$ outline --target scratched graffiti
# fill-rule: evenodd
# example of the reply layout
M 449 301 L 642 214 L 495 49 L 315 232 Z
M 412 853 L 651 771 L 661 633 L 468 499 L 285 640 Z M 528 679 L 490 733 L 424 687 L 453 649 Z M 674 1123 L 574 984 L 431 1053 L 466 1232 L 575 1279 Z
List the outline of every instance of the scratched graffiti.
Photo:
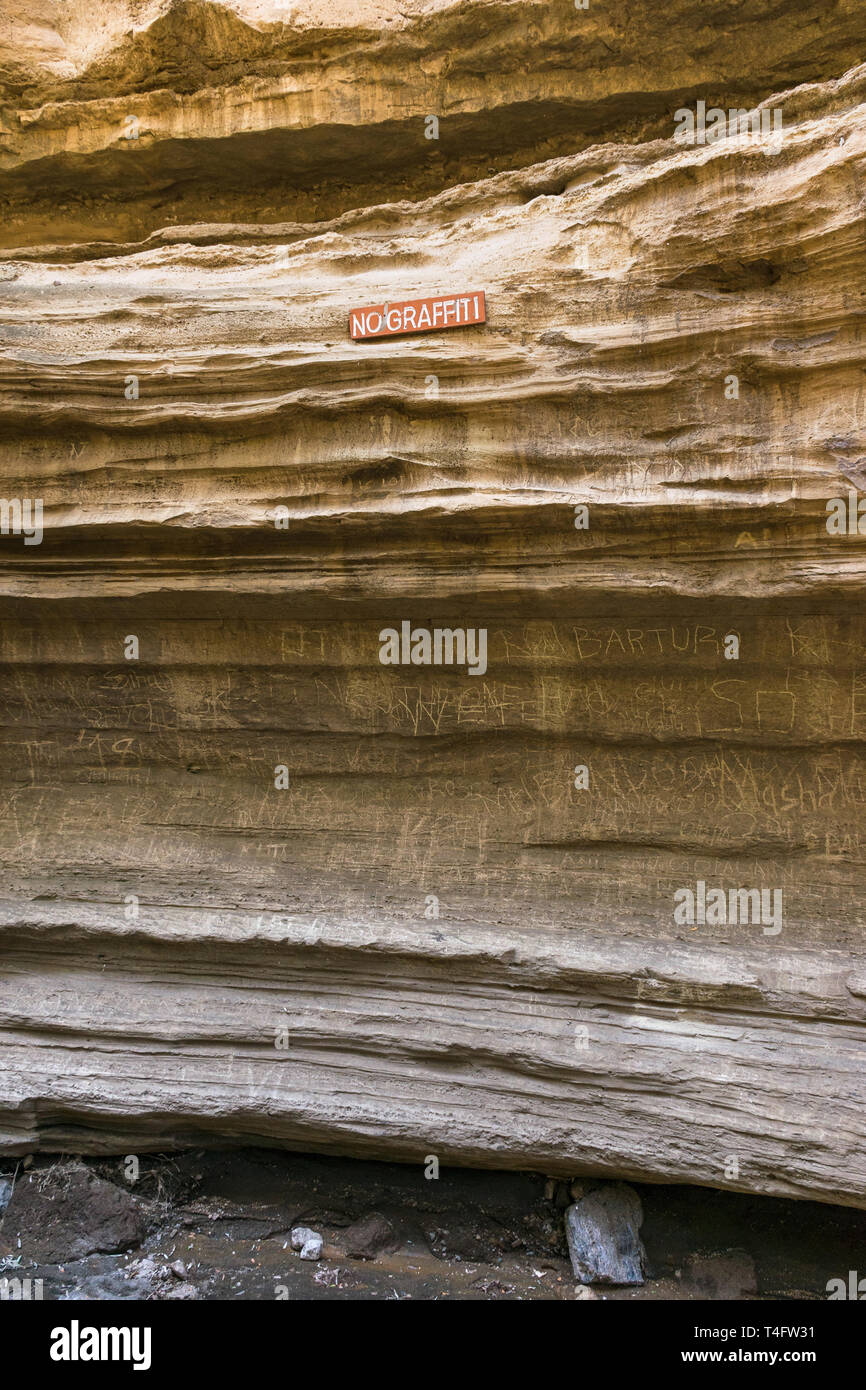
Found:
M 657 931 L 673 886 L 744 866 L 738 881 L 783 888 L 793 931 L 813 913 L 834 915 L 826 893 L 854 892 L 864 855 L 863 812 L 866 795 L 866 626 L 858 620 L 813 616 L 654 624 L 587 619 L 489 624 L 489 670 L 470 682 L 460 670 L 383 668 L 378 660 L 380 621 L 165 622 L 140 628 L 145 661 L 122 664 L 115 630 L 93 623 L 46 627 L 5 638 L 2 654 L 5 800 L 0 823 L 0 857 L 18 881 L 107 881 L 132 891 L 155 881 L 193 902 L 218 902 L 220 876 L 230 873 L 242 893 L 292 886 L 290 910 L 417 913 L 420 884 L 475 922 L 502 915 L 584 921 L 611 911 L 638 930 Z M 738 661 L 725 660 L 723 639 L 734 630 L 742 640 Z M 588 768 L 588 789 L 576 790 L 570 771 L 577 761 Z M 274 791 L 273 766 L 290 768 L 289 790 Z

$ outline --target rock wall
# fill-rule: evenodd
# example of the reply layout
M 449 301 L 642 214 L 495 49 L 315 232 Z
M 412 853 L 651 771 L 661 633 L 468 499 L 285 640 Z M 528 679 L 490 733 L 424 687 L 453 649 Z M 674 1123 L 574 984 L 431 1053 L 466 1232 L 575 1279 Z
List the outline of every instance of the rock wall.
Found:
M 866 487 L 863 330 L 866 17 L 856 2 L 646 6 L 556 3 L 134 3 L 22 4 L 0 29 L 0 491 L 7 502 L 43 501 L 43 534 L 0 536 L 3 887 L 0 908 L 0 1151 L 124 1152 L 215 1140 L 703 1184 L 864 1206 L 866 659 L 859 501 Z M 487 292 L 486 325 L 354 343 L 349 309 L 471 289 Z M 483 665 L 383 665 L 381 632 L 403 625 L 487 632 Z M 764 111 L 766 122 L 699 145 L 676 137 L 678 110 Z M 723 890 L 726 919 L 699 911 L 699 898 Z M 845 533 L 827 531 L 832 498 L 844 501 Z

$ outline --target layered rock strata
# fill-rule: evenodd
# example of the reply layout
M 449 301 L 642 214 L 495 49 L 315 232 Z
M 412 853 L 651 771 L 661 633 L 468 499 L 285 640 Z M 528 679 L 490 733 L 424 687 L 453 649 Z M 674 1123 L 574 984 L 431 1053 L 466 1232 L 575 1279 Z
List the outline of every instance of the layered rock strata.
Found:
M 42 535 L 0 537 L 3 737 L 0 1151 L 112 1152 L 218 1140 L 712 1185 L 864 1206 L 866 662 L 858 504 L 866 483 L 862 332 L 866 69 L 855 66 L 866 26 L 857 6 L 744 5 L 629 14 L 627 5 L 346 5 L 281 17 L 265 6 L 107 5 L 100 30 L 66 6 L 66 29 L 15 22 L 6 30 L 0 195 L 5 201 L 0 287 L 0 494 L 42 504 Z M 483 288 L 488 322 L 457 331 L 352 342 L 352 307 Z M 676 112 L 700 103 L 783 112 L 782 142 L 742 132 L 700 146 L 675 139 Z M 382 664 L 382 632 L 486 632 L 484 663 Z M 844 505 L 845 531 L 827 530 L 832 498 Z

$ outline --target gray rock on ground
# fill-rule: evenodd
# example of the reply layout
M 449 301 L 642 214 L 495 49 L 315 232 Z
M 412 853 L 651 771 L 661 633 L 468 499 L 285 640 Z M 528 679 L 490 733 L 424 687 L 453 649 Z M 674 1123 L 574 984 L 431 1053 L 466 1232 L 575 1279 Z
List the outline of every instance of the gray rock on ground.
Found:
M 300 1258 L 306 1260 L 318 1260 L 322 1257 L 323 1241 L 321 1234 L 305 1226 L 299 1226 L 292 1229 L 290 1238 L 292 1249 L 300 1252 Z
M 645 1252 L 639 1234 L 643 1218 L 642 1206 L 638 1194 L 626 1184 L 615 1183 L 594 1188 L 566 1210 L 566 1233 L 574 1274 L 581 1284 L 639 1285 L 644 1283 Z

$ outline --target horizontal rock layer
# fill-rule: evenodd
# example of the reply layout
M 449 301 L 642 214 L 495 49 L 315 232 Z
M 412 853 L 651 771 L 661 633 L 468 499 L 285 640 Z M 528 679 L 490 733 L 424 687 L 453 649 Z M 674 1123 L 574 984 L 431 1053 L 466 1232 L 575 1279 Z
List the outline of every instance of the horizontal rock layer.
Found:
M 864 979 L 850 976 L 851 961 L 843 952 L 789 951 L 648 946 L 640 953 L 606 939 L 427 924 L 406 928 L 358 924 L 343 916 L 336 925 L 146 906 L 137 930 L 110 910 L 36 903 L 26 914 L 2 909 L 5 970 L 3 1013 L 6 1065 L 3 1148 L 104 1152 L 202 1143 L 213 1137 L 396 1157 L 420 1163 L 432 1152 L 443 1161 L 573 1172 L 576 1165 L 597 1172 L 812 1197 L 831 1188 L 837 1201 L 862 1206 L 862 1039 Z
M 108 242 L 175 223 L 234 219 L 266 224 L 287 216 L 320 219 L 336 213 L 446 188 L 477 176 L 616 140 L 640 141 L 670 134 L 672 113 L 687 100 L 747 108 L 781 90 L 836 78 L 863 60 L 863 21 L 859 0 L 796 0 L 768 9 L 763 0 L 741 0 L 734 12 L 727 0 L 671 0 L 662 23 L 654 9 L 614 0 L 579 10 L 570 0 L 323 0 L 297 5 L 272 0 L 147 0 L 102 0 L 97 23 L 89 6 L 73 0 L 34 16 L 32 0 L 9 0 L 0 23 L 0 72 L 5 100 L 0 114 L 0 245 L 19 246 L 34 238 L 76 247 L 85 230 Z M 437 140 L 428 139 L 430 115 L 441 121 Z
M 334 7 L 296 23 L 269 10 L 185 5 L 107 6 L 105 27 L 9 31 L 0 187 L 7 209 L 0 266 L 0 496 L 43 501 L 44 538 L 0 537 L 0 688 L 3 710 L 0 829 L 0 1151 L 112 1152 L 215 1140 L 691 1182 L 866 1206 L 863 1130 L 865 725 L 864 535 L 827 533 L 827 500 L 860 498 L 865 480 L 862 314 L 866 69 L 855 67 L 865 25 L 855 6 L 766 8 L 677 6 L 677 16 L 527 4 Z M 357 343 L 347 335 L 351 307 L 478 289 L 488 295 L 485 326 Z M 487 630 L 486 668 L 381 664 L 381 631 L 402 625 Z M 691 148 L 674 139 L 674 111 L 701 99 L 784 111 L 782 147 L 742 135 Z M 698 886 L 781 894 L 781 921 L 684 922 L 675 895 Z M 424 140 L 424 113 L 439 112 L 440 141 Z M 116 131 L 121 112 L 140 121 L 137 141 Z

